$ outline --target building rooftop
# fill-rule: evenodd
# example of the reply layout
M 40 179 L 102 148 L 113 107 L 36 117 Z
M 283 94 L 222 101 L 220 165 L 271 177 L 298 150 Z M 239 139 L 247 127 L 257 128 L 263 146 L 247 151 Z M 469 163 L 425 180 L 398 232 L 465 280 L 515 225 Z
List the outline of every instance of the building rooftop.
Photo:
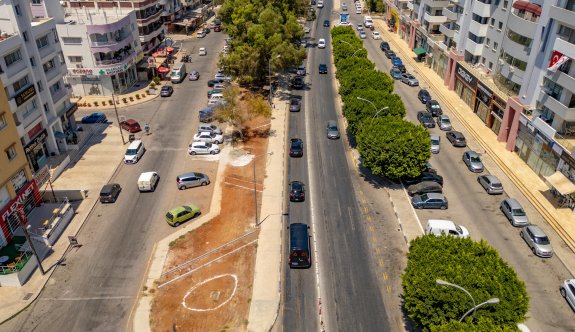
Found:
M 104 10 L 85 7 L 81 9 L 71 8 L 65 8 L 65 20 L 67 24 L 96 25 L 101 25 L 113 23 L 119 21 L 124 18 L 128 15 L 134 10 L 130 9 L 126 9 Z

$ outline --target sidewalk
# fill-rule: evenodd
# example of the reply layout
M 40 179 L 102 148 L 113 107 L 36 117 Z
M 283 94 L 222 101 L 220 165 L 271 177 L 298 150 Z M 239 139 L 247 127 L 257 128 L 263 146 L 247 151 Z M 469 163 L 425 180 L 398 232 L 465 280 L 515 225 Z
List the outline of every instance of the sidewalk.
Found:
M 557 209 L 541 194 L 550 189 L 519 157 L 516 153 L 506 150 L 504 143 L 497 141 L 497 136 L 472 111 L 453 91 L 449 91 L 439 76 L 430 68 L 423 63 L 415 62 L 415 55 L 405 42 L 396 33 L 390 33 L 384 20 L 380 19 L 374 19 L 376 30 L 380 31 L 384 40 L 388 41 L 401 57 L 409 72 L 415 73 L 421 84 L 428 87 L 439 100 L 442 105 L 450 110 L 455 119 L 459 121 L 461 125 L 456 127 L 464 127 L 463 133 L 471 136 L 481 146 L 477 150 L 481 151 L 486 158 L 488 163 L 492 160 L 503 172 L 544 218 L 547 223 L 561 238 L 566 244 L 568 248 L 555 244 L 554 248 L 558 257 L 565 265 L 572 275 L 575 275 L 575 216 L 568 208 Z M 540 225 L 545 229 L 548 225 Z M 490 169 L 494 173 L 498 171 Z
M 109 125 L 101 134 L 97 134 L 92 139 L 94 144 L 89 147 L 73 167 L 69 166 L 53 183 L 54 190 L 82 189 L 87 191 L 87 197 L 79 203 L 73 202 L 75 214 L 67 227 L 52 248 L 53 252 L 41 262 L 46 271 L 46 275 L 41 275 L 38 269 L 33 272 L 29 280 L 21 287 L 0 287 L 0 297 L 3 301 L 0 310 L 0 324 L 19 313 L 31 304 L 38 296 L 57 267 L 57 262 L 64 256 L 68 249 L 69 243 L 67 239 L 69 235 L 76 235 L 96 204 L 100 187 L 109 180 L 115 172 L 124 153 L 125 148 L 122 144 L 119 132 L 116 127 Z M 85 176 L 90 173 L 95 176 Z

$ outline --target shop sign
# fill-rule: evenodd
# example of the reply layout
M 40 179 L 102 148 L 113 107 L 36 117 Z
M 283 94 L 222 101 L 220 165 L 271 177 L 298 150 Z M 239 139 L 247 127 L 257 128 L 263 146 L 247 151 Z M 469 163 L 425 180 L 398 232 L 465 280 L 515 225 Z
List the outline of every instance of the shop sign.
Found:
M 41 122 L 40 122 L 30 130 L 29 130 L 27 134 L 30 140 L 31 139 L 32 139 L 43 129 L 42 124 Z
M 490 105 L 490 102 L 493 96 L 493 92 L 488 88 L 479 82 L 478 82 L 477 86 L 479 94 L 478 92 L 477 95 L 480 100 L 481 99 L 482 102 L 487 105 Z
M 130 66 L 133 62 L 134 58 L 128 62 L 124 64 L 103 68 L 68 68 L 69 74 L 76 76 L 87 76 L 85 75 L 95 76 L 112 75 L 120 73 L 126 71 Z
M 68 68 L 69 73 L 72 75 L 76 76 L 93 75 L 94 69 L 90 68 Z
M 48 165 L 45 165 L 44 167 L 37 172 L 34 176 L 36 182 L 39 187 L 42 187 L 51 177 L 50 171 Z
M 25 202 L 29 195 L 34 193 L 37 189 L 36 182 L 32 181 L 27 184 L 15 198 L 0 212 L 0 216 L 1 220 L 5 223 L 7 222 L 10 215 L 16 211 L 22 206 L 23 202 Z
M 35 87 L 33 84 L 15 96 L 15 100 L 18 107 L 36 95 Z
M 27 182 L 28 181 L 26 177 L 26 175 L 24 169 L 22 169 L 12 177 L 11 181 L 14 187 L 16 192 L 20 191 Z
M 456 73 L 457 77 L 458 77 L 465 82 L 470 86 L 475 89 L 477 85 L 477 79 L 466 70 L 461 64 L 457 63 L 456 68 Z
M 43 131 L 28 144 L 24 147 L 25 153 L 28 154 L 32 152 L 36 147 L 44 142 L 47 138 L 47 132 L 45 128 Z

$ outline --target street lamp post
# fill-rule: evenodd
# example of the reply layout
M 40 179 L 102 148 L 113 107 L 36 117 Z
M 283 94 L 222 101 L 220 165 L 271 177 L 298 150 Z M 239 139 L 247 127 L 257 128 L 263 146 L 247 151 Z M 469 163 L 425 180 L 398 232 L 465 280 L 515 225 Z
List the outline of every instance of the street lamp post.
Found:
M 373 102 L 367 99 L 358 96 L 356 97 L 359 101 L 360 100 L 370 103 L 373 106 L 375 111 L 376 111 L 372 118 L 372 120 L 376 118 L 376 117 L 381 111 L 389 109 L 388 105 L 378 110 L 377 109 L 377 108 Z
M 125 141 L 123 134 L 122 128 L 120 125 L 119 117 L 116 105 L 116 101 L 114 93 L 112 93 L 112 99 L 114 106 L 115 113 L 118 124 L 118 125 L 120 132 L 123 144 L 125 145 L 126 142 Z
M 43 267 L 41 262 L 41 258 L 38 254 L 33 243 L 28 231 L 27 226 L 27 217 L 22 206 L 20 206 L 16 212 L 17 214 L 18 219 L 23 231 L 25 237 L 32 251 L 38 262 L 38 266 L 40 271 L 42 275 L 45 275 L 45 271 Z
M 359 51 L 363 49 L 361 48 L 359 48 L 353 52 L 351 57 L 355 56 L 355 54 Z M 342 43 L 344 43 L 349 45 L 353 47 L 354 46 L 350 43 L 346 41 L 342 40 L 339 41 Z
M 466 312 L 459 320 L 459 322 L 462 322 L 465 317 L 470 313 L 472 312 L 471 318 L 472 317 L 473 318 L 477 308 L 487 304 L 494 304 L 499 303 L 499 299 L 497 298 L 493 298 L 481 303 L 477 305 L 472 295 L 464 288 L 456 284 L 445 281 L 440 279 L 436 279 L 436 283 L 442 285 L 453 287 L 461 290 L 467 294 L 471 299 L 473 303 L 473 307 Z

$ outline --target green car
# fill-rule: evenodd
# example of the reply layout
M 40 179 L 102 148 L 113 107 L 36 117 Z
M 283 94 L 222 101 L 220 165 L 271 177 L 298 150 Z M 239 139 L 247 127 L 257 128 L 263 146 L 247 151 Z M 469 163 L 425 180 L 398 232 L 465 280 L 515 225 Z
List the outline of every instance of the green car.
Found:
M 171 210 L 166 213 L 166 220 L 168 224 L 175 227 L 188 220 L 196 217 L 201 214 L 200 208 L 192 204 L 188 204 L 186 205 L 182 205 L 175 208 Z

